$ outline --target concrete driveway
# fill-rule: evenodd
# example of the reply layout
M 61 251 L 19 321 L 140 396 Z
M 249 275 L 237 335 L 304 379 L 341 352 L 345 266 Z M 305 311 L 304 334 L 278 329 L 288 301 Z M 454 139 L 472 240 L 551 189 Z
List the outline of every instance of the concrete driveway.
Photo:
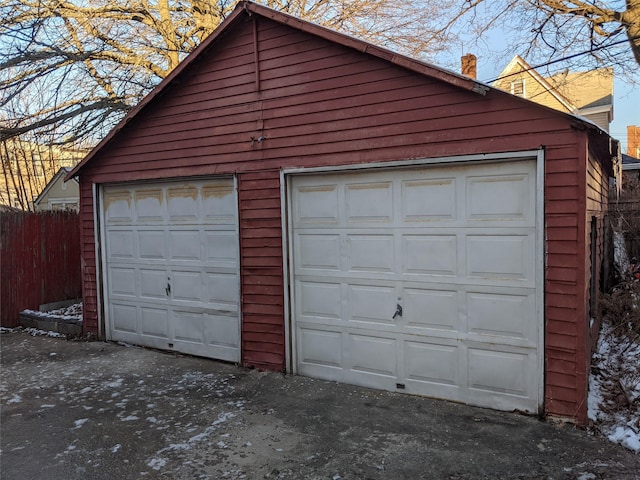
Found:
M 540 479 L 640 479 L 640 457 L 568 425 L 560 427 L 532 418 L 417 397 L 376 391 L 299 377 L 243 369 L 214 361 L 101 342 L 77 342 L 13 332 L 1 334 L 1 444 L 0 475 L 2 479 L 128 479 L 147 478 L 196 479 Z

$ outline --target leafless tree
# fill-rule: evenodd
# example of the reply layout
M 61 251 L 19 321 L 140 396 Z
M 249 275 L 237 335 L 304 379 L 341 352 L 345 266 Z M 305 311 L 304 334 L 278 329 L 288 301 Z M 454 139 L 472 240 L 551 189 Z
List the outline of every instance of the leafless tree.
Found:
M 81 141 L 97 142 L 134 105 L 162 79 L 218 25 L 233 9 L 237 0 L 0 0 L 0 139 L 20 136 L 30 132 L 50 135 L 58 145 Z M 441 0 L 262 0 L 268 6 L 416 56 L 428 50 L 433 53 L 447 46 L 447 36 L 437 21 L 451 6 L 449 1 Z
M 563 61 L 559 68 L 576 67 L 583 69 L 598 67 L 615 67 L 617 76 L 632 82 L 636 81 L 640 70 L 640 0 L 466 0 L 466 6 L 471 12 L 460 24 L 481 39 L 490 29 L 498 29 L 503 32 L 508 43 L 505 49 L 511 55 L 518 53 L 529 60 L 542 63 Z
M 74 165 L 86 154 L 87 150 L 77 147 L 51 145 L 51 141 L 34 132 L 30 132 L 18 137 L 13 137 L 0 140 L 0 205 L 6 205 L 24 210 L 34 210 L 33 202 L 61 167 L 69 167 Z

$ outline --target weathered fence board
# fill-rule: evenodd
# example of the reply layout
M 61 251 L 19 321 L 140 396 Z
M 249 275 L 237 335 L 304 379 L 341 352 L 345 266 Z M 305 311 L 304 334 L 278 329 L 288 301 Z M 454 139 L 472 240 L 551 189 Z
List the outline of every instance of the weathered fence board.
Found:
M 26 213 L 0 212 L 0 325 L 7 327 L 18 326 L 19 312 L 27 308 L 37 310 L 40 304 L 81 297 L 80 241 L 79 218 L 77 212 L 52 212 Z

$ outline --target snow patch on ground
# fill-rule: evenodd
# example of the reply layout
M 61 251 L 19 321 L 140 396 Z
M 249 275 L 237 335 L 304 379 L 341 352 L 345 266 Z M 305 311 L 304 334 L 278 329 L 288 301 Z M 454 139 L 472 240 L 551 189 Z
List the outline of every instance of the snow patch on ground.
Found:
M 588 415 L 595 429 L 613 442 L 620 444 L 636 453 L 640 452 L 640 344 L 627 336 L 619 334 L 609 322 L 604 322 L 600 334 L 597 352 L 594 354 L 589 382 Z
M 159 470 L 166 465 L 167 460 L 163 458 L 154 458 L 149 461 L 147 465 L 155 470 Z
M 233 418 L 237 415 L 231 412 L 225 412 L 218 415 L 218 419 L 217 419 L 201 433 L 190 437 L 187 441 L 183 443 L 189 445 L 204 440 L 217 430 L 220 425 Z
M 19 395 L 15 394 L 5 403 L 9 404 L 18 403 L 22 402 L 22 397 Z
M 66 335 L 57 332 L 51 331 L 47 331 L 34 328 L 26 328 L 24 331 L 30 335 L 33 336 L 47 336 L 55 338 L 66 338 Z
M 82 418 L 84 419 L 79 419 L 74 421 L 74 424 L 76 429 L 81 427 L 90 419 L 86 418 Z
M 47 319 L 73 321 L 81 321 L 83 317 L 83 313 L 82 309 L 83 305 L 81 302 L 67 307 L 44 312 L 27 309 L 22 311 L 23 313 Z

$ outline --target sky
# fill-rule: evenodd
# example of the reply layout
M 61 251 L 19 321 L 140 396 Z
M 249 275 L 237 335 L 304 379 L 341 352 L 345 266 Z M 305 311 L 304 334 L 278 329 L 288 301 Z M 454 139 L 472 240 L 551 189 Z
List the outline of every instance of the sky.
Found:
M 456 65 L 453 70 L 460 72 L 460 64 L 459 57 L 467 53 L 473 53 L 478 57 L 477 64 L 477 79 L 487 84 L 496 79 L 509 62 L 512 57 L 494 56 L 493 52 L 504 51 L 504 46 L 507 42 L 506 37 L 496 30 L 483 39 L 484 48 L 475 46 L 477 42 L 467 38 L 469 48 L 461 47 L 457 61 L 448 57 L 445 61 L 450 69 L 452 64 Z M 640 126 L 640 78 L 637 86 L 631 86 L 614 76 L 614 117 L 610 127 L 610 135 L 621 142 L 623 153 L 627 153 L 627 125 L 633 125 Z M 552 71 L 562 71 L 567 66 L 559 62 Z M 546 71 L 538 70 L 541 75 L 546 76 Z M 535 62 L 530 62 L 531 66 L 535 66 Z M 572 67 L 571 71 L 575 71 Z

